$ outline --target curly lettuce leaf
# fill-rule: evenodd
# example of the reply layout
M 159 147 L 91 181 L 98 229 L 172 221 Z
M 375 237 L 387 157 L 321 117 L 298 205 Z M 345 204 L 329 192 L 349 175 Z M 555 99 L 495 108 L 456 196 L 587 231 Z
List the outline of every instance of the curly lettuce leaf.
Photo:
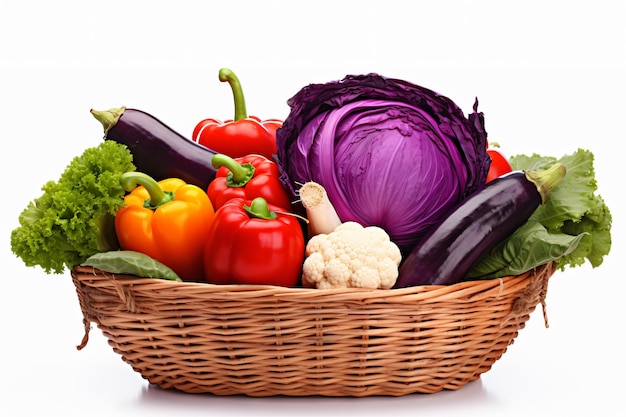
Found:
M 567 174 L 561 183 L 552 190 L 545 203 L 534 212 L 528 222 L 491 250 L 467 275 L 466 279 L 485 279 L 520 274 L 549 261 L 555 261 L 558 269 L 563 270 L 567 267 L 576 267 L 588 262 L 595 268 L 601 265 L 604 257 L 610 252 L 612 216 L 602 197 L 596 194 L 597 186 L 593 164 L 594 160 L 593 154 L 587 150 L 579 149 L 572 154 L 559 158 L 537 155 L 517 155 L 510 158 L 510 162 L 514 170 L 545 169 L 557 162 L 561 162 L 566 166 Z
M 565 222 L 561 230 L 565 233 L 571 235 L 577 235 L 586 234 L 580 245 L 568 256 L 560 260 L 560 264 L 568 263 L 571 266 L 578 266 L 584 264 L 586 259 L 594 268 L 602 264 L 604 256 L 609 253 L 611 245 L 611 231 L 610 231 L 612 219 L 611 214 L 603 199 L 599 195 L 595 201 L 595 206 L 581 218 L 580 222 L 570 221 Z
M 121 174 L 128 171 L 134 171 L 131 154 L 127 147 L 112 141 L 104 141 L 99 146 L 86 149 L 82 154 L 72 159 L 57 181 L 48 181 L 42 188 L 42 194 L 28 204 L 19 217 L 19 225 L 11 232 L 11 249 L 28 267 L 39 266 L 48 274 L 53 273 L 59 274 L 79 264 L 95 253 L 119 248 L 114 228 L 114 214 L 122 206 L 125 192 L 120 183 Z
M 566 221 L 577 222 L 584 218 L 595 206 L 597 198 L 594 194 L 597 189 L 593 164 L 594 156 L 590 151 L 580 149 L 570 155 L 566 155 L 559 159 L 542 156 L 535 154 L 531 156 L 519 155 L 510 158 L 510 162 L 513 168 L 523 170 L 545 169 L 557 162 L 563 163 L 567 169 L 567 173 L 561 184 L 553 190 L 543 206 L 534 213 L 533 217 L 550 229 L 560 229 Z

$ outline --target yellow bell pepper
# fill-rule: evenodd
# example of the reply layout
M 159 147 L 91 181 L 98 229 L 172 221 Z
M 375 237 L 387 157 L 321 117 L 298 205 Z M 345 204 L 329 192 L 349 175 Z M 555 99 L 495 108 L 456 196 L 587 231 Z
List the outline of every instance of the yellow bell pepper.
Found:
M 138 251 L 148 255 L 171 268 L 184 281 L 203 281 L 203 248 L 207 233 L 214 217 L 215 211 L 205 191 L 178 178 L 168 178 L 158 182 L 149 176 L 139 172 L 129 172 L 122 175 L 121 182 L 125 190 L 130 192 L 124 197 L 125 205 L 116 212 L 115 227 L 121 249 Z

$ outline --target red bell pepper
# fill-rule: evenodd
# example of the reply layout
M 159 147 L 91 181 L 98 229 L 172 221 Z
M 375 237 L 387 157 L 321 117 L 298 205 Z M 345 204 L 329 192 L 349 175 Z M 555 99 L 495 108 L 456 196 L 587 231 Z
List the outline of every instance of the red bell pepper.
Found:
M 222 153 L 234 158 L 240 157 L 250 154 L 259 154 L 271 159 L 276 152 L 276 130 L 283 125 L 280 119 L 272 119 L 262 120 L 255 116 L 248 116 L 243 91 L 238 78 L 230 69 L 222 68 L 219 72 L 220 81 L 229 83 L 233 92 L 235 111 L 235 115 L 233 120 L 222 121 L 211 118 L 204 119 L 197 124 L 192 135 L 193 140 L 217 152 Z
M 232 199 L 216 211 L 208 233 L 204 248 L 204 268 L 205 278 L 208 282 L 218 284 L 264 284 L 290 287 L 298 284 L 304 259 L 305 242 L 303 233 L 297 217 L 281 212 L 281 208 L 270 205 L 260 196 L 251 201 L 238 198 Z
M 496 149 L 499 145 L 495 142 L 487 145 L 487 152 L 491 159 L 491 163 L 486 180 L 486 183 L 488 183 L 504 174 L 508 173 L 512 171 L 512 167 L 506 157 L 497 149 Z
M 280 174 L 277 164 L 260 155 L 249 155 L 235 159 L 223 154 L 215 154 L 212 159 L 213 166 L 218 169 L 215 178 L 209 185 L 207 193 L 213 205 L 216 210 L 222 206 L 229 200 L 233 198 L 243 198 L 251 200 L 257 197 L 262 197 L 270 204 L 281 207 L 283 211 L 291 211 L 291 198 L 279 178 Z

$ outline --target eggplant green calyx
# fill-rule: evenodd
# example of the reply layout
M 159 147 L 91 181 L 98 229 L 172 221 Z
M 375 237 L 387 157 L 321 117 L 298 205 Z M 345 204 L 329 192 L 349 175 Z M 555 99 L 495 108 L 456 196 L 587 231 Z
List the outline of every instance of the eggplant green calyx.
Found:
M 224 154 L 217 154 L 212 157 L 212 164 L 214 168 L 218 169 L 224 166 L 230 171 L 226 177 L 226 183 L 228 187 L 237 188 L 243 187 L 253 178 L 255 171 L 254 167 L 251 163 L 240 164 L 232 158 Z
M 174 200 L 174 193 L 169 191 L 164 191 L 158 183 L 158 182 L 148 175 L 140 172 L 127 172 L 121 175 L 120 183 L 127 192 L 134 190 L 138 186 L 143 186 L 149 194 L 149 198 L 145 200 L 144 205 L 145 208 L 155 209 L 160 206 Z
M 524 171 L 527 179 L 535 184 L 541 197 L 542 204 L 546 202 L 547 197 L 553 188 L 560 184 L 566 174 L 566 168 L 564 164 L 560 163 L 556 163 L 549 168 L 544 170 L 532 170 Z
M 253 199 L 250 206 L 244 204 L 243 208 L 252 218 L 256 218 L 268 220 L 273 220 L 277 218 L 277 214 L 269 209 L 268 203 L 263 197 L 258 197 Z
M 234 104 L 234 108 L 235 112 L 233 121 L 236 121 L 244 119 L 248 117 L 247 112 L 244 95 L 241 84 L 238 78 L 233 71 L 227 68 L 222 68 L 219 72 L 219 80 L 222 82 L 228 82 L 231 88 L 233 94 Z
M 126 109 L 127 107 L 123 106 L 118 108 L 113 108 L 104 111 L 100 111 L 93 109 L 90 110 L 91 114 L 103 125 L 104 129 L 105 137 L 110 129 L 115 126 Z

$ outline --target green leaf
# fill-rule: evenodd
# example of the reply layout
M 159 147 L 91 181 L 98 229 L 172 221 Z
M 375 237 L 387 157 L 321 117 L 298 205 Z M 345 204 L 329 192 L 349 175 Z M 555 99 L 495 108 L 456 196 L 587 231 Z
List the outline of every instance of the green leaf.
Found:
M 486 279 L 514 275 L 519 275 L 535 267 L 562 257 L 576 250 L 581 242 L 588 234 L 584 232 L 577 235 L 570 235 L 557 232 L 551 233 L 540 223 L 535 220 L 529 220 L 504 241 L 492 249 L 490 253 L 475 265 L 467 275 L 466 279 Z
M 567 172 L 563 181 L 552 190 L 544 204 L 538 207 L 527 223 L 491 250 L 467 275 L 467 279 L 485 279 L 510 275 L 518 275 L 540 265 L 555 260 L 559 269 L 579 266 L 588 261 L 594 267 L 601 265 L 604 257 L 609 254 L 611 247 L 611 234 L 612 216 L 602 197 L 596 194 L 597 186 L 593 164 L 594 155 L 588 150 L 579 149 L 572 154 L 557 158 L 551 156 L 531 155 L 517 155 L 510 158 L 511 167 L 515 170 L 537 170 L 546 169 L 558 162 L 565 165 Z
M 94 253 L 117 249 L 119 248 L 112 219 L 118 209 L 123 205 L 125 192 L 120 183 L 121 174 L 135 169 L 130 150 L 125 146 L 112 141 L 103 141 L 100 145 L 85 149 L 82 153 L 71 160 L 57 181 L 47 181 L 41 189 L 41 195 L 32 200 L 20 214 L 18 220 L 20 225 L 11 231 L 11 250 L 28 266 L 40 266 L 47 273 L 59 274 L 79 264 Z
M 126 250 L 115 250 L 113 251 L 103 252 L 95 254 L 86 259 L 81 265 L 90 266 L 107 272 L 121 274 L 128 274 L 146 278 L 156 278 L 182 282 L 181 278 L 170 268 L 160 262 L 145 254 L 139 252 Z
M 549 228 L 554 229 L 562 227 L 566 221 L 579 221 L 596 206 L 596 199 L 594 195 L 597 188 L 593 164 L 594 160 L 593 153 L 580 149 L 573 154 L 564 156 L 556 161 L 565 165 L 567 172 L 565 177 L 559 185 L 552 190 L 544 205 L 537 209 L 533 217 Z M 518 157 L 511 157 L 511 163 L 516 169 L 545 169 L 549 167 L 555 162 L 554 158 L 538 157 L 530 160 L 524 159 L 518 162 Z M 524 165 L 532 166 L 530 168 L 524 166 Z

